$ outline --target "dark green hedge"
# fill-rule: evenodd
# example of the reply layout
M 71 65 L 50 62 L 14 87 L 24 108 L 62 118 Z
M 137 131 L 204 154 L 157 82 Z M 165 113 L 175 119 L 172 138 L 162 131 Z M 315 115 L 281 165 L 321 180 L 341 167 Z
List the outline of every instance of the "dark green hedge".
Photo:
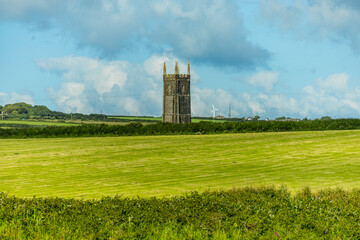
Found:
M 181 196 L 161 199 L 157 198 L 133 198 L 109 197 L 98 200 L 82 200 L 55 198 L 42 198 L 22 199 L 0 194 L 0 239 L 7 239 L 177 239 L 209 239 L 213 238 L 222 239 L 228 238 L 235 239 L 295 239 L 360 239 L 360 191 L 326 190 L 314 195 L 308 188 L 293 197 L 285 188 L 280 189 L 270 188 L 245 188 L 225 191 L 199 193 L 195 192 Z
M 337 119 L 335 120 L 319 120 L 292 122 L 280 121 L 265 121 L 243 122 L 232 122 L 216 123 L 207 121 L 203 121 L 198 123 L 182 124 L 161 123 L 144 125 L 138 122 L 134 122 L 126 125 L 112 125 L 102 124 L 98 125 L 90 124 L 86 124 L 79 126 L 34 128 L 0 128 L 0 138 L 15 138 L 38 137 L 70 137 L 93 136 L 120 136 L 143 135 L 156 135 L 179 134 L 203 134 L 226 133 L 270 132 L 302 131 L 344 130 L 360 129 L 360 119 Z

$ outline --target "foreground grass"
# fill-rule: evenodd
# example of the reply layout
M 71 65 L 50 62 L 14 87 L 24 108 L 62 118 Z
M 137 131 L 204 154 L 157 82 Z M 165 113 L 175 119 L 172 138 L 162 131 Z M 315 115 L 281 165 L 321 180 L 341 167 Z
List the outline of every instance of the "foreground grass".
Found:
M 195 190 L 199 191 L 225 189 L 242 186 L 272 185 L 276 186 L 287 185 L 290 191 L 294 192 L 304 187 L 309 186 L 316 191 L 323 188 L 339 187 L 350 189 L 360 185 L 360 130 L 346 131 L 299 132 L 207 135 L 157 136 L 42 139 L 3 139 L 0 146 L 0 191 L 20 197 L 31 197 L 35 195 L 39 197 L 94 198 L 119 195 L 126 196 L 160 196 L 179 195 L 185 192 Z
M 314 195 L 308 188 L 292 196 L 286 189 L 264 188 L 244 188 L 224 191 L 198 193 L 194 192 L 181 196 L 161 199 L 155 198 L 104 198 L 100 200 L 82 200 L 51 198 L 44 198 L 20 199 L 0 194 L 0 239 L 195 239 L 324 239 L 360 239 L 360 205 L 360 190 L 344 191 L 339 189 L 322 191 Z

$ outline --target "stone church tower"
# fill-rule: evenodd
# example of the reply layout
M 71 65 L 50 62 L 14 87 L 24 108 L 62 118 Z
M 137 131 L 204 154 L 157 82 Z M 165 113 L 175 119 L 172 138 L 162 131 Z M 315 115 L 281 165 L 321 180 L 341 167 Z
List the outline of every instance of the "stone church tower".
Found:
M 191 109 L 190 86 L 190 62 L 188 65 L 187 74 L 179 74 L 179 66 L 177 62 L 175 62 L 175 74 L 166 74 L 166 66 L 164 62 L 163 77 L 163 111 L 162 118 L 163 122 L 178 123 L 191 123 Z

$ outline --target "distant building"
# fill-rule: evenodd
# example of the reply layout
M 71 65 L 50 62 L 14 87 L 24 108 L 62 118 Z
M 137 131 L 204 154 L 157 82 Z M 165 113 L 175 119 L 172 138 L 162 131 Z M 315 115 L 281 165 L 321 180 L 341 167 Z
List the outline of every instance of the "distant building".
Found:
M 301 120 L 297 118 L 288 118 L 284 120 L 287 121 L 294 121 L 298 122 Z
M 221 119 L 221 120 L 225 119 L 225 117 L 220 115 L 219 115 L 215 118 L 217 119 Z
M 163 111 L 162 118 L 163 122 L 178 123 L 191 123 L 191 108 L 190 85 L 190 62 L 188 65 L 187 74 L 179 74 L 179 67 L 177 62 L 175 62 L 175 74 L 166 74 L 166 65 L 164 62 L 163 75 Z
M 287 118 L 285 119 L 280 119 L 276 121 L 294 121 L 298 122 L 301 120 L 297 118 Z

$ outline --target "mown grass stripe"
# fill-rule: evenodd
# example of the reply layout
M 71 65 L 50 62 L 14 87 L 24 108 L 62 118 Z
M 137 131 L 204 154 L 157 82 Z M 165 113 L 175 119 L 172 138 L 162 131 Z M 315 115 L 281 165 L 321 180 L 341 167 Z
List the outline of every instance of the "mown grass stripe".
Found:
M 52 196 L 97 198 L 109 195 L 122 194 L 126 196 L 160 196 L 177 195 L 185 191 L 215 189 L 225 189 L 247 185 L 258 186 L 263 185 L 288 186 L 291 191 L 296 191 L 305 186 L 310 186 L 314 189 L 339 186 L 348 188 L 360 185 L 360 170 L 359 149 L 360 131 L 348 131 L 265 133 L 208 135 L 111 137 L 93 138 L 27 139 L 3 139 L 0 148 L 0 190 L 22 197 L 43 196 Z

